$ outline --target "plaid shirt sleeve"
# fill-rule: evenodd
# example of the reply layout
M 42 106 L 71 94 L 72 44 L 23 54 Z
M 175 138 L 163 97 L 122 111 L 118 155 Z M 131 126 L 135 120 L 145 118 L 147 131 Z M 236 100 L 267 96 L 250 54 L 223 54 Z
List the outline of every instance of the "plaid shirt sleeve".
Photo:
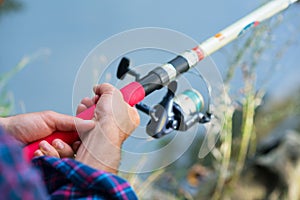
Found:
M 22 150 L 15 140 L 11 137 L 3 132 L 0 126 L 0 191 L 1 195 L 0 199 L 37 199 L 41 200 L 46 199 L 105 199 L 114 200 L 112 199 L 132 200 L 136 200 L 137 198 L 133 190 L 125 180 L 115 175 L 94 169 L 72 159 L 60 159 L 52 157 L 43 157 L 35 158 L 32 162 L 36 169 L 24 160 L 22 154 Z M 41 171 L 42 175 L 38 172 Z
M 116 199 L 129 200 L 133 200 L 137 199 L 137 198 L 133 190 L 127 181 L 115 175 L 102 171 L 97 170 L 87 166 L 75 160 L 67 158 L 61 159 L 56 158 L 52 157 L 38 157 L 33 160 L 34 165 L 38 167 L 43 172 L 44 176 L 44 180 L 49 194 L 51 195 L 52 199 L 107 199 L 111 200 Z
M 37 170 L 31 166 L 23 159 L 22 154 L 22 150 L 15 140 L 8 135 L 4 133 L 0 126 L 0 192 L 1 194 L 0 199 L 44 199 L 48 196 L 42 182 L 41 177 Z

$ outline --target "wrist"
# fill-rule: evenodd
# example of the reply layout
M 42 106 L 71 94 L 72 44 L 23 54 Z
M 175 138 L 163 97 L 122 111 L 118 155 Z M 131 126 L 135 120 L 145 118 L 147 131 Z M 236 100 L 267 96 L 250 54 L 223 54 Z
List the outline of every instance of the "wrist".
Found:
M 120 130 L 116 127 L 108 123 L 97 123 L 95 128 L 89 132 L 80 134 L 80 136 L 82 143 L 80 147 L 77 152 L 76 160 L 77 160 L 94 168 L 112 173 L 117 173 L 120 164 L 121 154 L 121 148 L 123 141 L 119 136 Z
M 120 150 L 114 151 L 116 150 L 111 150 L 109 151 L 105 150 L 102 152 L 90 152 L 89 148 L 84 147 L 86 146 L 81 145 L 81 146 L 77 152 L 76 158 L 75 159 L 93 168 L 115 174 L 117 174 L 120 163 L 121 155 Z

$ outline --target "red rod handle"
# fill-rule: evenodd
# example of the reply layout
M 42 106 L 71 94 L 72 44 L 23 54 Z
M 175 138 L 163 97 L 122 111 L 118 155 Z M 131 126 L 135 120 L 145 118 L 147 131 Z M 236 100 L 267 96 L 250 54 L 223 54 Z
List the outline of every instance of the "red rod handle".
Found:
M 42 140 L 46 140 L 47 142 L 51 144 L 54 139 L 60 139 L 70 145 L 76 141 L 80 140 L 80 139 L 77 132 L 54 132 L 54 133 L 46 137 L 36 141 L 29 144 L 23 148 L 23 153 L 26 160 L 30 161 L 34 156 L 34 152 L 39 149 L 39 144 Z M 132 82 L 124 87 L 120 90 L 123 96 L 125 102 L 127 102 L 130 106 L 134 106 L 135 105 L 144 99 L 145 95 L 145 92 L 143 87 L 140 83 L 136 82 Z M 96 107 L 96 104 L 88 109 L 77 115 L 76 117 L 86 120 L 92 119 L 94 115 L 94 111 Z

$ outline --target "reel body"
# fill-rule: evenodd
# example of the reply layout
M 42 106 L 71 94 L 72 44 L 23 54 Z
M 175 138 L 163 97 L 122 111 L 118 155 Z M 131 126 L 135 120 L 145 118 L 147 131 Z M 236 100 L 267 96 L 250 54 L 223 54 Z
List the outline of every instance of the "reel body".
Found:
M 144 103 L 136 104 L 136 108 L 146 114 L 151 118 L 148 123 L 146 129 L 147 134 L 154 138 L 160 138 L 170 133 L 175 130 L 180 131 L 186 131 L 196 124 L 201 123 L 203 124 L 211 121 L 212 115 L 209 110 L 209 105 L 205 106 L 204 98 L 200 92 L 192 88 L 188 89 L 177 95 L 175 95 L 177 88 L 177 81 L 175 80 L 168 84 L 168 88 L 167 92 L 161 101 L 157 104 L 151 107 Z M 118 67 L 117 76 L 119 79 L 123 79 L 126 74 L 133 75 L 138 82 L 140 75 L 133 70 L 129 68 L 129 59 L 123 57 Z M 204 80 L 208 89 L 209 87 L 208 83 Z M 211 97 L 209 93 L 209 97 L 208 104 Z M 207 110 L 204 109 L 207 107 Z

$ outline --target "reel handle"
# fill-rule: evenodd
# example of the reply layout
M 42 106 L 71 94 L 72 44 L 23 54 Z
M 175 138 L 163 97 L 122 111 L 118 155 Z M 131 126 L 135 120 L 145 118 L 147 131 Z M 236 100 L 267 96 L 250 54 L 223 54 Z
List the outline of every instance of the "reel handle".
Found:
M 39 144 L 42 140 L 46 140 L 47 142 L 51 144 L 54 139 L 60 139 L 70 145 L 76 141 L 80 140 L 79 136 L 77 132 L 54 132 L 54 133 L 46 137 L 39 140 L 33 142 L 29 144 L 23 148 L 23 154 L 25 159 L 29 161 L 34 157 L 34 152 L 39 149 Z M 136 82 L 133 82 L 125 86 L 120 90 L 123 96 L 125 102 L 127 102 L 130 106 L 134 106 L 135 105 L 144 99 L 145 95 L 145 92 L 143 87 L 140 83 Z M 85 120 L 89 120 L 93 118 L 96 105 L 93 105 L 93 106 L 84 111 L 76 116 L 77 117 Z

